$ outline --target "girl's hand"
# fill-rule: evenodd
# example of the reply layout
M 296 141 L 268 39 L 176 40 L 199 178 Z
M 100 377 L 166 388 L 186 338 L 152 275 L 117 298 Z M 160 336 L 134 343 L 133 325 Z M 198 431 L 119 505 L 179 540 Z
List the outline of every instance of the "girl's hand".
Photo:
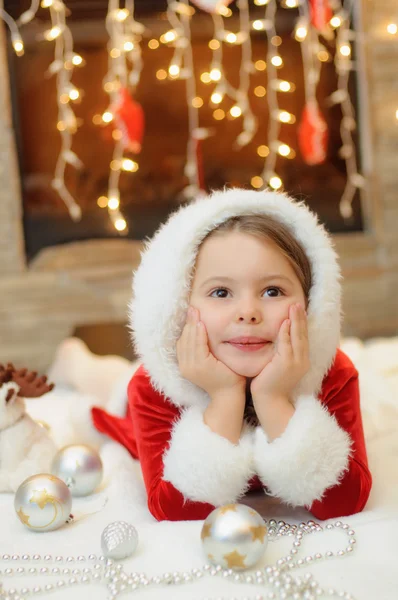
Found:
M 273 358 L 251 382 L 251 391 L 254 404 L 272 398 L 290 400 L 293 390 L 310 368 L 308 338 L 307 320 L 305 311 L 300 304 L 294 304 L 289 307 L 289 317 L 281 325 L 276 343 L 275 353 Z
M 177 343 L 177 358 L 181 374 L 186 379 L 205 390 L 211 398 L 227 391 L 245 390 L 245 386 L 246 382 L 245 378 L 237 374 L 231 370 L 223 363 L 217 359 L 209 350 L 207 332 L 204 323 L 200 321 L 199 311 L 191 306 L 188 310 L 186 322 L 180 338 Z

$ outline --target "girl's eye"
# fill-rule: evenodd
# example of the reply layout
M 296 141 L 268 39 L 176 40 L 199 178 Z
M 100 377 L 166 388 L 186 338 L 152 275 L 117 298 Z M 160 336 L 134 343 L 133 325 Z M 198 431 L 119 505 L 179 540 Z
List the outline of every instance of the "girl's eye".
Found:
M 263 292 L 269 297 L 277 297 L 283 294 L 281 289 L 277 287 L 269 287 Z
M 220 298 L 226 298 L 228 293 L 229 293 L 227 289 L 223 288 L 216 288 L 210 295 L 211 297 Z

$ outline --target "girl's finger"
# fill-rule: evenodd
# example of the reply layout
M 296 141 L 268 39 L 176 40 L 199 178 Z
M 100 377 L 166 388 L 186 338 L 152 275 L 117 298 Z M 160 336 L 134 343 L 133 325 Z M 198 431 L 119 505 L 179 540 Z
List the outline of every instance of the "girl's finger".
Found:
M 208 338 L 206 328 L 203 322 L 199 321 L 196 326 L 197 339 L 196 348 L 197 357 L 199 360 L 207 358 L 210 352 L 208 344 Z
M 286 319 L 282 324 L 279 331 L 278 338 L 278 345 L 279 353 L 284 354 L 291 351 L 290 327 L 291 325 L 290 319 Z
M 290 313 L 292 318 L 291 335 L 291 342 L 295 358 L 300 359 L 308 350 L 308 338 L 307 331 L 306 316 L 303 308 L 297 304 L 291 307 Z

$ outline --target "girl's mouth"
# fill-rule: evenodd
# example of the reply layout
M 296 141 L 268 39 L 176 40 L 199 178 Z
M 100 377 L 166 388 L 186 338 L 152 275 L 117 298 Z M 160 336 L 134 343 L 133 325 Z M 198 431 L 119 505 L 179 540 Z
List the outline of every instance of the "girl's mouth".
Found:
M 265 342 L 249 343 L 248 343 L 227 342 L 228 344 L 237 349 L 244 352 L 254 352 L 258 351 L 262 349 L 268 344 L 271 342 L 263 341 Z

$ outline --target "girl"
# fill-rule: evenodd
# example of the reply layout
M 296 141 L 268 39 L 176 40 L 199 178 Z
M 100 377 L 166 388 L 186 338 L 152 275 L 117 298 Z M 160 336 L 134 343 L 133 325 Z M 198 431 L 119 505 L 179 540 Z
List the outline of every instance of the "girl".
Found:
M 363 510 L 371 488 L 359 402 L 358 373 L 348 358 L 338 348 L 340 333 L 340 273 L 329 237 L 305 205 L 296 203 L 281 193 L 232 189 L 219 192 L 181 208 L 159 230 L 147 247 L 134 278 L 131 323 L 136 349 L 142 363 L 128 386 L 128 406 L 125 418 L 114 417 L 98 407 L 92 410 L 95 427 L 123 444 L 141 462 L 150 510 L 157 520 L 205 519 L 215 506 L 236 502 L 249 490 L 259 489 L 291 506 L 304 506 L 318 519 L 349 515 Z

